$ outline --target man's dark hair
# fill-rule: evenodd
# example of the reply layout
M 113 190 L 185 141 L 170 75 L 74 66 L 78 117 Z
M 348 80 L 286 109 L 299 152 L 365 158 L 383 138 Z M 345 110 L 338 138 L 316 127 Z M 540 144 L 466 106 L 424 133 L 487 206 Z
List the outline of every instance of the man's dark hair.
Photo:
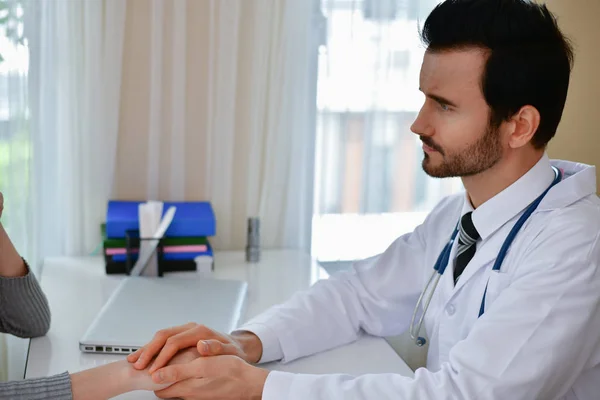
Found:
M 422 42 L 428 47 L 428 51 L 439 52 L 477 47 L 490 51 L 482 79 L 482 92 L 492 112 L 492 124 L 496 127 L 517 113 L 523 106 L 530 105 L 536 108 L 541 116 L 540 125 L 531 142 L 537 148 L 544 148 L 555 134 L 565 106 L 574 55 L 570 42 L 561 32 L 554 16 L 545 5 L 539 5 L 527 0 L 447 0 L 436 7 L 428 17 L 421 31 Z

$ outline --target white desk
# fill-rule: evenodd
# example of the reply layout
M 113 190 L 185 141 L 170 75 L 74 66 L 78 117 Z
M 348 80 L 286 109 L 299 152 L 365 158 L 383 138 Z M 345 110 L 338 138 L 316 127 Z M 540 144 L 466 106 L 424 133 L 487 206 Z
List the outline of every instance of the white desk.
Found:
M 78 347 L 78 341 L 124 275 L 105 275 L 102 257 L 84 257 L 79 258 L 52 258 L 45 260 L 41 278 L 42 287 L 48 298 L 52 313 L 52 326 L 47 336 L 31 340 L 26 369 L 26 378 L 40 377 L 60 373 L 66 370 L 74 372 L 122 359 L 122 355 L 81 354 Z M 249 319 L 272 306 L 285 301 L 296 291 L 305 289 L 318 280 L 329 276 L 309 255 L 294 251 L 263 251 L 261 263 L 246 264 L 243 252 L 222 252 L 215 255 L 214 278 L 246 280 L 249 286 L 245 319 Z M 268 368 L 294 372 L 317 373 L 346 373 L 357 375 L 368 373 L 384 373 L 393 372 L 412 377 L 413 373 L 383 338 L 365 337 L 355 343 L 320 354 L 295 361 L 286 365 L 271 363 Z M 119 397 L 123 399 L 151 399 L 156 397 L 150 392 L 133 392 Z M 195 274 L 188 272 L 179 274 Z

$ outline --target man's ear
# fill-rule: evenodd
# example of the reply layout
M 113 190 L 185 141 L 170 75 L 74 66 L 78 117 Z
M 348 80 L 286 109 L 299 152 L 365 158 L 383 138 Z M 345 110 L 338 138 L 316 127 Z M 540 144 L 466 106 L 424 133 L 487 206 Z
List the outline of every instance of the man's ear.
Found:
M 533 106 L 528 105 L 523 107 L 514 115 L 510 118 L 509 123 L 512 129 L 513 130 L 509 134 L 508 146 L 513 149 L 522 147 L 531 142 L 540 125 L 541 117 L 539 111 Z

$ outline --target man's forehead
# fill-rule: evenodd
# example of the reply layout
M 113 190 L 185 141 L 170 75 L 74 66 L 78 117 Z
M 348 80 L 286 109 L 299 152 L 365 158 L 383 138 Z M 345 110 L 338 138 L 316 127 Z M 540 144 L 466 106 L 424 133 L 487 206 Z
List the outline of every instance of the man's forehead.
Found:
M 448 89 L 480 89 L 481 77 L 488 54 L 483 50 L 475 48 L 459 50 L 435 51 L 437 52 L 427 51 L 425 54 L 421 71 L 421 85 L 423 90 Z

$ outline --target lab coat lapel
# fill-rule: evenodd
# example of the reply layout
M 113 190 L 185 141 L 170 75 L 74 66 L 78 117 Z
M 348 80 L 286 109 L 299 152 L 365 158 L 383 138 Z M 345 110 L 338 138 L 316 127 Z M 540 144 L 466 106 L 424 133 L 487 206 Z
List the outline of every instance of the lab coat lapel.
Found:
M 553 161 L 552 164 L 561 169 L 566 175 L 563 180 L 550 190 L 534 214 L 538 212 L 548 210 L 559 207 L 563 207 L 589 195 L 596 193 L 595 168 L 583 165 L 567 162 Z M 486 240 L 479 244 L 476 253 L 463 272 L 453 291 L 452 297 L 483 268 L 491 269 L 509 232 L 516 222 L 517 217 L 525 210 L 523 210 L 501 226 Z M 453 285 L 453 273 L 455 258 L 455 249 L 451 258 L 451 265 L 447 269 L 450 275 L 447 283 Z M 577 179 L 567 178 L 573 175 L 577 175 Z
M 456 255 L 456 242 L 450 257 L 450 262 L 441 281 L 441 285 L 444 289 L 443 298 L 444 307 L 453 300 L 467 282 L 476 277 L 482 269 L 491 269 L 510 230 L 513 226 L 519 213 L 493 231 L 487 239 L 480 243 L 474 256 L 465 269 L 456 285 L 454 285 L 453 274 Z M 567 162 L 555 161 L 551 163 L 563 170 L 566 175 L 548 194 L 541 203 L 534 215 L 538 212 L 565 206 L 596 192 L 595 168 L 589 166 Z M 573 175 L 577 175 L 576 179 L 568 177 Z M 503 265 L 500 270 L 505 270 Z M 510 247 L 507 254 L 510 254 Z M 536 197 L 540 194 L 536 192 Z

